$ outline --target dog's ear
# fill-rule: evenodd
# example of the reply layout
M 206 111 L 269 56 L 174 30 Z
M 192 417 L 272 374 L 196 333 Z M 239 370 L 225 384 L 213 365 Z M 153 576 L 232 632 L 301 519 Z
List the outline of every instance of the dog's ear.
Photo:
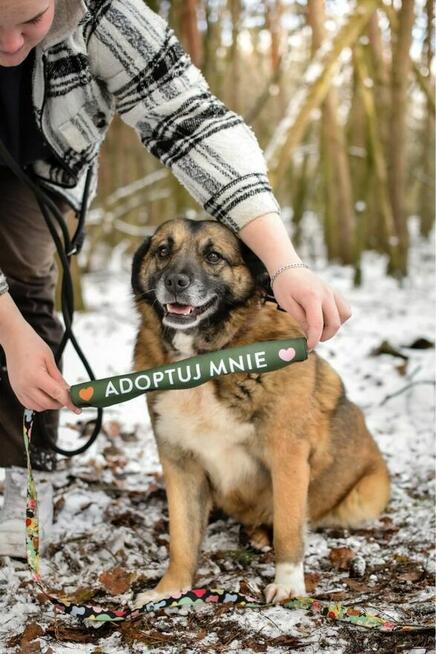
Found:
M 144 292 L 144 290 L 140 285 L 139 280 L 139 276 L 141 263 L 144 257 L 148 251 L 150 246 L 151 240 L 151 236 L 146 237 L 134 254 L 132 262 L 131 279 L 131 285 L 135 295 L 138 295 Z
M 265 266 L 259 257 L 242 241 L 240 241 L 240 250 L 244 261 L 251 273 L 257 287 L 262 290 L 267 292 L 272 293 L 270 285 L 270 278 Z

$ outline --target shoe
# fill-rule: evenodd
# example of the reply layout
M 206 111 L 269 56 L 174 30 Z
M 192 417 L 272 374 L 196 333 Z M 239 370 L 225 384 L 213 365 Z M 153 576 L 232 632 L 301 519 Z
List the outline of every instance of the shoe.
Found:
M 4 503 L 0 515 L 0 556 L 7 556 L 21 558 L 26 558 L 25 525 L 26 498 L 27 488 L 27 470 L 23 468 L 14 467 L 6 469 Z M 53 523 L 53 486 L 51 481 L 53 473 L 34 470 L 33 474 L 37 489 L 40 533 L 40 548 L 41 554 L 48 544 Z

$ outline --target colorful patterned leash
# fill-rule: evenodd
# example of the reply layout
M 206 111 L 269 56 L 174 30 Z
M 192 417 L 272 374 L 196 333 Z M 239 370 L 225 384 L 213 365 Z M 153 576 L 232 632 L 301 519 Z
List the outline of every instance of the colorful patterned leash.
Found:
M 79 406 L 105 406 L 124 401 L 150 390 L 166 390 L 196 386 L 216 376 L 241 371 L 268 372 L 307 358 L 306 338 L 298 338 L 279 341 L 269 341 L 205 354 L 137 373 L 76 385 L 71 388 L 72 401 Z M 33 578 L 46 598 L 53 604 L 56 610 L 84 620 L 99 622 L 118 622 L 137 619 L 144 614 L 168 608 L 179 608 L 203 604 L 228 604 L 243 608 L 263 608 L 276 605 L 257 602 L 237 592 L 231 592 L 221 589 L 197 588 L 156 601 L 150 601 L 140 608 L 131 609 L 127 607 L 114 610 L 88 604 L 77 604 L 68 600 L 66 596 L 54 596 L 44 588 L 40 572 L 38 505 L 36 486 L 34 482 L 30 458 L 30 447 L 34 414 L 33 410 L 25 409 L 23 419 L 23 435 L 27 459 L 28 475 L 26 511 L 26 543 L 27 559 Z M 428 631 L 432 626 L 400 624 L 358 607 L 347 607 L 337 603 L 320 601 L 309 597 L 296 597 L 280 606 L 289 609 L 304 609 L 313 614 L 319 614 L 328 618 L 386 632 L 411 631 Z M 185 374 L 184 378 L 179 374 L 182 370 Z

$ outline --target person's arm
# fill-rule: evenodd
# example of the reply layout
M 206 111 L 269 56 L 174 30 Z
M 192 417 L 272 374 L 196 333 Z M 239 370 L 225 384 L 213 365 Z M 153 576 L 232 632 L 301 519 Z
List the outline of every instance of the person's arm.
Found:
M 331 288 L 309 269 L 297 267 L 285 270 L 277 275 L 273 283 L 274 295 L 280 306 L 296 319 L 307 336 L 309 350 L 313 349 L 319 341 L 327 340 L 333 336 L 344 322 L 351 316 L 351 310 L 339 293 Z M 239 236 L 264 263 L 270 276 L 287 264 L 302 263 L 279 216 L 275 214 L 267 214 L 251 221 L 239 231 Z
M 212 94 L 200 70 L 194 65 L 167 23 L 141 0 L 114 0 L 104 5 L 95 18 L 95 27 L 88 44 L 90 66 L 95 76 L 103 81 L 114 100 L 116 111 L 124 121 L 135 129 L 144 146 L 172 172 L 208 214 L 229 227 L 236 233 L 249 221 L 266 213 L 280 213 L 280 208 L 269 183 L 265 160 L 253 130 L 244 122 L 243 118 L 226 107 L 222 101 Z
M 132 126 L 147 149 L 169 168 L 206 212 L 230 228 L 259 256 L 271 274 L 281 266 L 298 259 L 280 217 L 280 208 L 269 183 L 265 159 L 253 131 L 238 114 L 234 113 L 212 94 L 200 70 L 195 67 L 167 23 L 141 0 L 113 0 L 104 6 L 95 19 L 95 28 L 89 42 L 90 65 L 95 75 L 105 83 L 115 102 L 116 111 L 126 123 Z M 343 299 L 309 270 L 297 267 L 280 273 L 274 283 L 273 291 L 279 304 L 297 320 L 307 335 L 309 349 L 313 349 L 319 340 L 330 338 L 351 313 Z
M 8 286 L 5 278 L 0 270 L 0 344 L 5 351 L 9 382 L 20 403 L 26 408 L 41 411 L 49 409 L 56 409 L 66 406 L 77 414 L 82 411 L 74 406 L 69 396 L 68 386 L 57 367 L 52 351 L 23 317 L 8 291 Z

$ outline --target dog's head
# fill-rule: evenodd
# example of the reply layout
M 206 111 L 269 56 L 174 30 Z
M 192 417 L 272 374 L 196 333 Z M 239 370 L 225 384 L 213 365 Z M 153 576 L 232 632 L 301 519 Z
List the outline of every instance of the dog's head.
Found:
M 193 333 L 207 321 L 207 325 L 218 324 L 225 320 L 230 312 L 245 304 L 255 295 L 263 295 L 269 280 L 266 269 L 260 260 L 230 229 L 212 220 L 199 221 L 177 218 L 166 222 L 141 244 L 134 256 L 132 267 L 132 287 L 137 302 L 145 302 L 151 305 L 165 326 L 178 330 L 184 330 Z

